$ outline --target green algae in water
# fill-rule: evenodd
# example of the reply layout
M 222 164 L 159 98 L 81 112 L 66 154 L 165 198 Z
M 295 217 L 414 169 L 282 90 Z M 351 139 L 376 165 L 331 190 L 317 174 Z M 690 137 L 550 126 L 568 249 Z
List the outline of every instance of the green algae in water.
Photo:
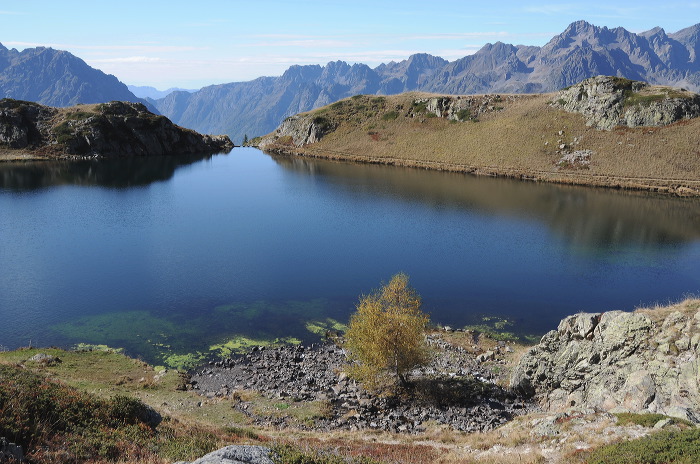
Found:
M 523 342 L 526 343 L 537 343 L 541 337 L 534 335 L 521 333 L 513 330 L 516 326 L 515 321 L 497 316 L 481 316 L 479 323 L 465 326 L 463 329 L 486 334 L 491 338 L 495 340 Z M 510 328 L 510 330 L 505 329 Z
M 344 324 L 336 320 L 328 318 L 323 321 L 310 321 L 306 322 L 306 329 L 310 332 L 320 336 L 325 336 L 329 332 L 346 332 L 348 327 Z
M 147 311 L 133 311 L 115 312 L 85 317 L 78 320 L 57 325 L 52 328 L 72 342 L 125 348 L 128 355 L 140 357 L 151 364 L 181 369 L 194 367 L 207 359 L 224 357 L 247 351 L 254 346 L 292 344 L 318 341 L 328 330 L 343 331 L 346 327 L 336 320 L 328 317 L 329 302 L 320 298 L 308 301 L 295 301 L 277 302 L 257 301 L 249 303 L 237 302 L 213 307 L 207 311 L 199 312 L 195 316 L 185 311 L 169 313 L 155 313 Z
M 294 344 L 296 345 L 301 344 L 301 340 L 293 337 L 289 337 L 272 339 L 253 339 L 243 336 L 236 336 L 231 339 L 223 343 L 210 346 L 208 350 L 212 353 L 216 353 L 221 357 L 229 357 L 234 354 L 239 354 L 247 352 L 254 346 L 276 346 Z

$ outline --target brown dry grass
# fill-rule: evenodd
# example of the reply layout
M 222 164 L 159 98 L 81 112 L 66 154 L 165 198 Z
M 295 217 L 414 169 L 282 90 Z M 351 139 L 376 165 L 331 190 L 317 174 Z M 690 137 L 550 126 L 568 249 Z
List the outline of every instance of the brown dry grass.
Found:
M 531 178 L 566 183 L 574 183 L 648 189 L 676 187 L 682 184 L 700 194 L 700 118 L 679 122 L 666 127 L 625 129 L 603 131 L 587 127 L 583 116 L 552 108 L 548 103 L 554 96 L 550 94 L 514 97 L 503 99 L 503 109 L 481 115 L 478 122 L 452 122 L 436 117 L 406 117 L 406 110 L 419 95 L 413 93 L 387 97 L 384 108 L 373 112 L 368 111 L 345 119 L 336 130 L 318 142 L 300 149 L 305 155 L 342 159 Z M 589 149 L 594 152 L 589 169 L 568 170 L 558 169 L 556 165 L 561 156 L 555 152 L 561 142 L 577 150 Z M 332 106 L 309 113 L 330 118 L 338 116 Z M 393 120 L 385 120 L 381 116 L 395 110 L 400 116 Z
M 700 299 L 696 298 L 689 298 L 678 303 L 665 305 L 657 304 L 650 307 L 637 308 L 635 311 L 646 315 L 655 322 L 658 323 L 664 320 L 669 315 L 674 312 L 680 312 L 689 315 L 693 315 L 700 310 Z

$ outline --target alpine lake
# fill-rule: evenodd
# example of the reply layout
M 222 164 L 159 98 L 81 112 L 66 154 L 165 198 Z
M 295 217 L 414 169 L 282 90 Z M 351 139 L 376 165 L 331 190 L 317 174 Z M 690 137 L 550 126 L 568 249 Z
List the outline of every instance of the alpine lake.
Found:
M 700 200 L 634 192 L 556 185 L 415 169 L 270 156 L 254 148 L 236 148 L 230 153 L 211 156 L 163 157 L 81 161 L 0 163 L 0 350 L 32 345 L 69 347 L 102 345 L 121 349 L 154 365 L 183 368 L 263 344 L 315 342 L 329 331 L 342 330 L 359 299 L 399 272 L 408 274 L 434 324 L 498 332 L 535 341 L 567 315 L 663 304 L 700 294 Z

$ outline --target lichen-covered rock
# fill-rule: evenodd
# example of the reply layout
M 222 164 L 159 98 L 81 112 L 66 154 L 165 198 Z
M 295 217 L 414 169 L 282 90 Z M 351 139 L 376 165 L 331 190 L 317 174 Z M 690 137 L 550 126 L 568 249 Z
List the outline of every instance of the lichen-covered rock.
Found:
M 321 116 L 317 116 L 306 114 L 287 117 L 273 133 L 263 138 L 259 144 L 259 148 L 264 148 L 269 145 L 277 143 L 292 145 L 298 147 L 316 142 L 321 140 L 323 136 L 335 129 L 335 125 L 329 120 Z
M 190 463 L 181 461 L 175 464 L 274 464 L 274 461 L 271 459 L 272 451 L 268 448 L 260 446 L 236 445 L 231 445 L 208 454 Z
M 581 81 L 581 83 L 560 91 L 553 104 L 562 108 L 569 112 L 577 112 L 586 116 L 588 125 L 605 130 L 610 130 L 618 126 L 634 127 L 667 125 L 682 119 L 694 118 L 700 115 L 700 95 L 680 89 L 658 86 L 651 86 L 647 83 L 609 76 L 598 76 Z
M 519 391 L 535 396 L 547 410 L 561 411 L 571 407 L 590 408 L 607 411 L 655 412 L 700 422 L 700 360 L 697 353 L 700 329 L 700 310 L 692 304 L 692 310 L 672 312 L 658 320 L 653 320 L 651 313 L 613 311 L 599 314 L 579 314 L 565 318 L 556 330 L 550 332 L 522 358 L 511 377 L 511 386 Z

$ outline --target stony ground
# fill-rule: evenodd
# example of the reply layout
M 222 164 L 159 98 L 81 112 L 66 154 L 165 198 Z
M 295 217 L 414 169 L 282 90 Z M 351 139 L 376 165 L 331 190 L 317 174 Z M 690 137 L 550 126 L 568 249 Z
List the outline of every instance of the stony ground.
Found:
M 491 368 L 499 365 L 499 357 L 512 349 L 503 345 L 477 355 L 469 350 L 446 342 L 439 335 L 429 335 L 428 341 L 434 352 L 432 363 L 411 373 L 411 386 L 395 396 L 374 395 L 348 377 L 344 370 L 347 365 L 346 355 L 343 349 L 331 342 L 308 346 L 291 346 L 276 348 L 257 347 L 247 354 L 209 364 L 192 372 L 189 387 L 206 397 L 230 397 L 237 401 L 234 407 L 261 425 L 283 427 L 288 426 L 289 417 L 262 416 L 255 413 L 249 402 L 243 400 L 240 392 L 253 390 L 281 401 L 321 402 L 325 407 L 324 415 L 305 427 L 318 430 L 355 430 L 372 429 L 398 432 L 417 433 L 423 431 L 425 422 L 445 424 L 456 430 L 470 432 L 491 430 L 524 413 L 534 410 L 533 404 L 497 384 L 497 376 Z

